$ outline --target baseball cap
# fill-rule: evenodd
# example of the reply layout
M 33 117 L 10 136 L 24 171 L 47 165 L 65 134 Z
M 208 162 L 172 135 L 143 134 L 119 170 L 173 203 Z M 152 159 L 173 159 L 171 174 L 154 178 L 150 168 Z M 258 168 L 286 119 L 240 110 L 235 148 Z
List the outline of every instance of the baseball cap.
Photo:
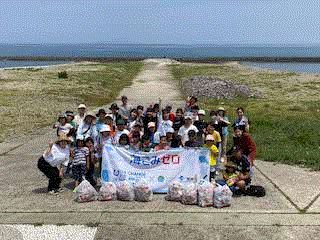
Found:
M 218 111 L 225 111 L 225 108 L 224 107 L 220 107 L 219 106 Z

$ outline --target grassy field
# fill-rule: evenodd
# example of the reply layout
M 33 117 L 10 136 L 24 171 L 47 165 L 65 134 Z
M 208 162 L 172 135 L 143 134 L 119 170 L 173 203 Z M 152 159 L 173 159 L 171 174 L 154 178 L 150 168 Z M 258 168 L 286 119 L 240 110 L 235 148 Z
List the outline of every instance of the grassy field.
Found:
M 240 98 L 229 100 L 205 99 L 201 99 L 201 107 L 208 110 L 215 110 L 220 106 L 224 106 L 227 110 L 227 114 L 233 123 L 236 116 L 235 112 L 236 108 L 242 106 L 246 112 L 246 116 L 251 120 L 251 127 L 250 132 L 253 136 L 258 146 L 258 159 L 299 165 L 317 170 L 320 170 L 320 134 L 319 130 L 320 122 L 320 77 L 317 75 L 310 75 L 249 69 L 235 63 L 217 64 L 199 64 L 183 63 L 185 64 L 172 65 L 171 69 L 175 79 L 181 83 L 181 79 L 197 75 L 210 75 L 219 77 L 249 86 L 254 89 L 262 91 L 265 97 L 260 99 L 248 99 Z M 231 145 L 231 137 L 228 144 Z M 184 91 L 182 85 L 180 90 Z M 183 92 L 186 97 L 188 93 Z M 229 132 L 233 133 L 231 127 Z
M 97 107 L 114 101 L 123 88 L 130 85 L 142 66 L 142 62 L 124 62 L 97 63 L 86 62 L 43 68 L 20 68 L 0 70 L 0 116 L 1 120 L 0 129 L 0 141 L 6 141 L 16 137 L 36 135 L 44 126 L 49 126 L 55 122 L 58 114 L 63 111 L 68 110 L 76 111 L 77 105 L 84 102 L 91 110 Z M 66 70 L 69 78 L 58 78 L 58 73 Z

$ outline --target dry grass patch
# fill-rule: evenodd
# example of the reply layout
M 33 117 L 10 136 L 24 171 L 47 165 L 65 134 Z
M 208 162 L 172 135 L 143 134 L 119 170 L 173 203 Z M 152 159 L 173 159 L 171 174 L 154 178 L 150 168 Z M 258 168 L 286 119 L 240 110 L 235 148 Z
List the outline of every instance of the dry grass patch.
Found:
M 0 139 L 3 141 L 9 141 L 16 137 L 29 136 L 38 132 L 44 126 L 50 126 L 56 119 L 58 113 L 69 109 L 75 111 L 78 104 L 85 102 L 91 109 L 103 105 L 115 100 L 120 90 L 131 84 L 133 79 L 138 73 L 142 65 L 142 62 L 124 62 L 96 63 L 84 62 L 41 68 L 21 68 L 0 70 L 0 116 L 2 120 L 0 127 Z M 68 78 L 58 78 L 58 73 L 65 70 L 68 74 Z

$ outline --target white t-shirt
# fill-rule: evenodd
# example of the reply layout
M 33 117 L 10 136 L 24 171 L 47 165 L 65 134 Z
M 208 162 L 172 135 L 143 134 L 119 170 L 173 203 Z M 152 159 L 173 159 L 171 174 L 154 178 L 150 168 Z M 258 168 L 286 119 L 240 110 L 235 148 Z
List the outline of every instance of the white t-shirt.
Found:
M 185 142 L 189 140 L 188 135 L 188 131 L 193 130 L 197 133 L 198 131 L 197 127 L 193 125 L 191 125 L 187 128 L 186 129 L 185 125 L 184 125 L 180 127 L 178 132 L 178 136 L 179 134 L 181 137 L 181 141 L 184 146 Z
M 70 149 L 68 145 L 63 149 L 57 144 L 53 144 L 53 145 L 49 154 L 47 155 L 43 154 L 43 157 L 47 163 L 48 162 L 52 167 L 56 167 L 62 164 L 66 166 L 68 165 L 70 153 Z
M 159 123 L 157 131 L 164 135 L 166 135 L 167 132 L 172 128 L 173 122 L 170 120 L 161 120 Z
M 58 125 L 57 123 L 57 132 L 59 136 L 63 134 L 67 135 L 69 132 L 73 127 L 71 124 L 67 123 L 63 126 L 59 123 Z
M 129 137 L 130 132 L 126 129 L 122 130 L 124 131 L 119 131 L 119 130 L 115 133 L 114 140 L 114 144 L 118 144 L 119 143 L 119 139 L 122 134 L 127 134 Z
M 86 115 L 85 113 L 83 117 L 82 118 L 79 114 L 75 116 L 73 121 L 78 125 L 76 126 L 80 126 L 82 123 Z

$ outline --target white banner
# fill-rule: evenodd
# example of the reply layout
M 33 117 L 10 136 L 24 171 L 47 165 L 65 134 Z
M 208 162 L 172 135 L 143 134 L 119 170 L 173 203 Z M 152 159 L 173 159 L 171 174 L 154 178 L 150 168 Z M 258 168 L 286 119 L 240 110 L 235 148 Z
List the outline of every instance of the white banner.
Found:
M 154 152 L 137 152 L 129 151 L 121 147 L 110 145 L 106 145 L 103 150 L 102 159 L 102 171 L 101 173 L 103 182 L 115 182 L 127 180 L 132 183 L 136 183 L 139 179 L 144 178 L 148 180 L 152 184 L 154 192 L 165 193 L 167 190 L 169 184 L 174 181 L 178 181 L 182 182 L 191 181 L 198 182 L 202 179 L 209 180 L 210 168 L 209 164 L 210 154 L 209 149 L 203 148 L 178 148 Z

